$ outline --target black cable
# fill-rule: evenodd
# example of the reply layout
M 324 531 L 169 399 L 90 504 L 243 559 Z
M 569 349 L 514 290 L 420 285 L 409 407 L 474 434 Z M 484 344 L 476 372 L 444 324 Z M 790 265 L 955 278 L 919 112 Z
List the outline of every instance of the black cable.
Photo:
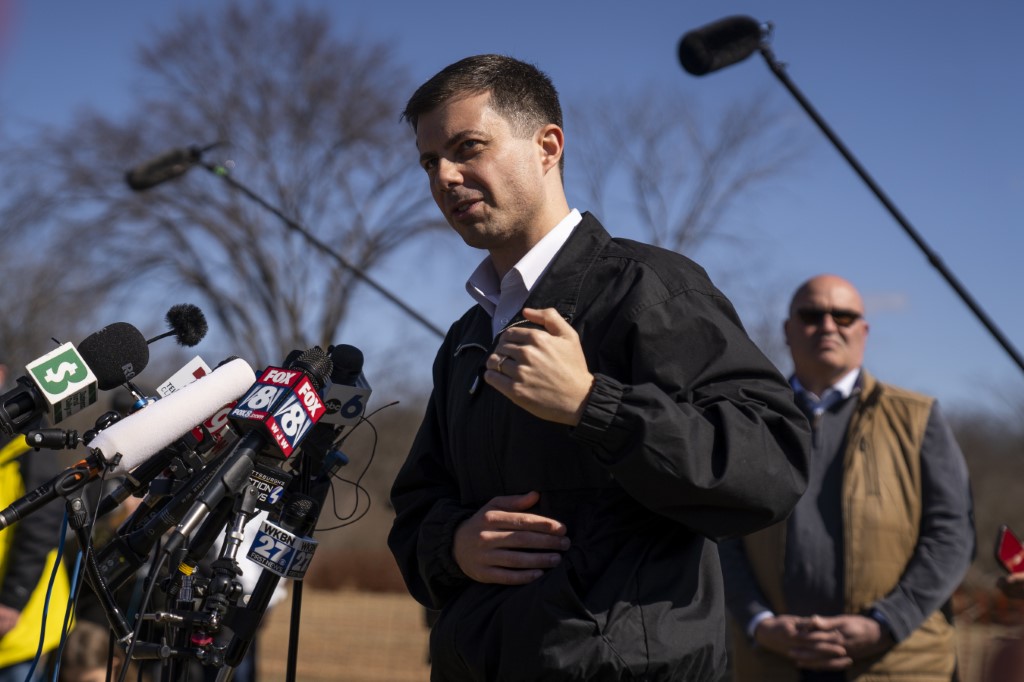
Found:
M 334 479 L 350 485 L 355 489 L 355 500 L 352 512 L 348 515 L 343 517 L 338 515 L 336 494 L 333 486 L 331 487 L 332 503 L 332 508 L 335 518 L 340 521 L 345 521 L 339 525 L 320 529 L 316 531 L 327 531 L 339 529 L 353 524 L 363 518 L 368 512 L 372 505 L 372 499 L 370 493 L 361 483 L 373 461 L 379 440 L 379 433 L 368 417 L 361 420 L 356 426 L 366 423 L 373 433 L 373 442 L 367 462 L 360 474 L 354 481 L 335 474 Z M 366 507 L 356 515 L 359 510 L 360 491 L 365 495 L 367 502 Z
M 144 615 L 159 577 L 159 573 L 168 555 L 160 550 L 160 542 L 156 542 L 153 559 L 151 563 L 151 571 L 147 578 L 148 583 L 136 615 L 136 621 L 129 646 L 126 652 L 126 661 L 131 661 L 134 650 L 139 638 L 144 620 Z M 125 665 L 117 682 L 124 682 L 127 675 L 128 665 Z

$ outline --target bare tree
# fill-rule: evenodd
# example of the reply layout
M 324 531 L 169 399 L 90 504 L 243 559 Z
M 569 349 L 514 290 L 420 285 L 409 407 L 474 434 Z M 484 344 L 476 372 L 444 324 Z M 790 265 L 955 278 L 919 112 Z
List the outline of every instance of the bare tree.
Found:
M 0 271 L 4 276 L 0 294 L 0 361 L 10 365 L 11 379 L 19 373 L 18 367 L 67 341 L 78 342 L 89 330 L 89 321 L 79 314 L 96 291 L 103 291 L 115 282 L 118 276 L 77 256 L 83 241 L 72 236 L 66 241 L 49 239 L 58 223 L 57 218 L 67 206 L 67 201 L 47 191 L 47 186 L 25 168 L 29 168 L 29 152 L 8 138 L 0 141 L 6 161 L 0 168 L 0 245 Z
M 327 14 L 297 7 L 285 14 L 281 4 L 264 1 L 256 5 L 231 2 L 218 13 L 183 14 L 175 24 L 146 42 L 140 53 L 142 69 L 137 104 L 119 121 L 87 111 L 68 130 L 47 132 L 36 153 L 48 162 L 48 188 L 67 203 L 58 240 L 88 234 L 90 247 L 101 252 L 104 261 L 135 274 L 131 287 L 138 288 L 144 272 L 147 285 L 179 291 L 193 299 L 220 324 L 228 342 L 255 362 L 277 361 L 286 350 L 335 341 L 359 281 L 352 269 L 324 253 L 237 187 L 241 187 L 313 234 L 359 271 L 367 272 L 411 238 L 443 225 L 422 189 L 421 175 L 410 159 L 409 130 L 399 122 L 400 96 L 410 91 L 407 76 L 384 45 L 341 41 L 333 35 Z M 189 174 L 143 192 L 132 192 L 123 181 L 126 168 L 174 148 L 205 145 L 220 143 L 203 154 L 203 163 Z
M 602 214 L 616 215 L 620 227 L 658 246 L 690 255 L 713 242 L 738 256 L 720 270 L 715 283 L 725 288 L 738 307 L 748 311 L 744 318 L 753 339 L 780 367 L 786 363 L 780 328 L 785 311 L 772 304 L 776 298 L 760 274 L 752 284 L 748 273 L 763 266 L 751 253 L 740 250 L 750 240 L 729 231 L 730 218 L 736 209 L 755 205 L 760 193 L 775 186 L 798 165 L 806 146 L 802 136 L 764 94 L 727 103 L 717 115 L 699 108 L 685 95 L 643 89 L 634 93 L 621 93 L 571 109 L 575 146 L 570 149 L 566 169 L 589 204 Z
M 728 212 L 789 172 L 803 153 L 802 146 L 762 95 L 729 103 L 721 114 L 713 116 L 697 111 L 685 96 L 645 90 L 635 94 L 620 94 L 573 110 L 577 143 L 567 164 L 580 167 L 581 187 L 590 204 L 603 212 L 612 206 L 626 211 L 634 226 L 650 243 L 675 251 L 692 252 L 713 236 L 725 237 L 724 222 Z

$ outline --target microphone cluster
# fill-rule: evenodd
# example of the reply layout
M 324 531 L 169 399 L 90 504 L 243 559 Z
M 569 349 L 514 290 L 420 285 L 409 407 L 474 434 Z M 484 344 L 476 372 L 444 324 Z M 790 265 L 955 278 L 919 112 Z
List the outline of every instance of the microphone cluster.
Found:
M 233 668 L 241 661 L 281 579 L 302 580 L 317 547 L 312 533 L 336 471 L 348 461 L 337 445 L 344 430 L 362 419 L 371 390 L 362 371 L 362 352 L 344 345 L 293 352 L 281 366 L 269 366 L 257 374 L 243 359 L 230 358 L 212 370 L 197 357 L 159 387 L 160 398 L 140 399 L 131 414 L 106 413 L 82 440 L 74 431 L 39 427 L 44 418 L 55 424 L 97 401 L 96 392 L 130 384 L 148 363 L 148 342 L 135 327 L 117 322 L 86 338 L 77 348 L 67 343 L 28 364 L 16 387 L 0 398 L 0 425 L 10 435 L 23 434 L 35 449 L 75 448 L 83 442 L 88 453 L 73 466 L 0 511 L 0 531 L 60 497 L 66 497 L 70 523 L 83 549 L 83 576 L 97 596 L 119 645 L 133 658 L 160 658 L 171 680 L 191 657 L 208 666 Z M 115 593 L 147 565 L 160 568 L 149 579 L 166 592 L 168 611 L 149 613 L 143 603 L 131 623 Z M 122 505 L 130 496 L 142 500 L 106 544 L 92 548 L 91 534 L 94 521 Z M 194 344 L 206 332 L 193 311 L 178 309 L 167 318 L 183 346 Z M 259 566 L 260 576 L 249 598 L 243 598 L 238 560 Z M 116 484 L 88 503 L 84 489 L 90 482 L 112 477 Z M 207 575 L 198 567 L 220 537 L 220 553 Z M 160 645 L 141 640 L 142 621 L 152 622 L 161 632 L 146 634 Z M 251 546 L 242 546 L 243 530 L 251 521 L 256 531 Z

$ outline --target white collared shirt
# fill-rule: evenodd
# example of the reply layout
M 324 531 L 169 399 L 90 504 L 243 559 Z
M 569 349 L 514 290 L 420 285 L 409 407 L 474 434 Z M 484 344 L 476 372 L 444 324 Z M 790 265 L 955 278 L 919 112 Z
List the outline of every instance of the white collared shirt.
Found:
M 490 256 L 485 257 L 466 282 L 466 290 L 492 318 L 492 334 L 496 337 L 521 309 L 533 287 L 547 269 L 553 259 L 582 219 L 578 209 L 573 210 L 552 229 L 513 266 L 499 282 Z
M 791 386 L 796 394 L 804 393 L 813 407 L 813 413 L 820 414 L 833 404 L 851 397 L 860 373 L 859 367 L 850 371 L 842 377 L 833 385 L 825 389 L 820 397 L 804 388 L 796 377 L 792 377 Z

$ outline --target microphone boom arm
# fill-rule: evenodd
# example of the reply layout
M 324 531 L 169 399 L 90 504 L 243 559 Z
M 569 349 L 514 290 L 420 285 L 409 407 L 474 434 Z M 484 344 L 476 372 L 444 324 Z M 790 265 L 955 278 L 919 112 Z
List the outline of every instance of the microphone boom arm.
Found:
M 930 264 L 934 266 L 1021 370 L 1024 371 L 1024 359 L 1017 350 L 939 257 L 928 245 L 907 219 L 865 169 L 791 80 L 785 70 L 785 66 L 776 59 L 767 41 L 763 40 L 759 49 L 770 69 L 870 189 L 912 240 L 923 252 Z
M 281 219 L 288 228 L 298 233 L 322 252 L 330 256 L 345 268 L 427 328 L 440 338 L 444 338 L 444 332 L 372 278 L 363 270 L 348 260 L 310 232 L 303 226 L 287 216 L 279 209 L 233 178 L 224 167 L 206 162 L 199 163 L 214 175 L 222 179 L 235 189 L 239 191 Z

